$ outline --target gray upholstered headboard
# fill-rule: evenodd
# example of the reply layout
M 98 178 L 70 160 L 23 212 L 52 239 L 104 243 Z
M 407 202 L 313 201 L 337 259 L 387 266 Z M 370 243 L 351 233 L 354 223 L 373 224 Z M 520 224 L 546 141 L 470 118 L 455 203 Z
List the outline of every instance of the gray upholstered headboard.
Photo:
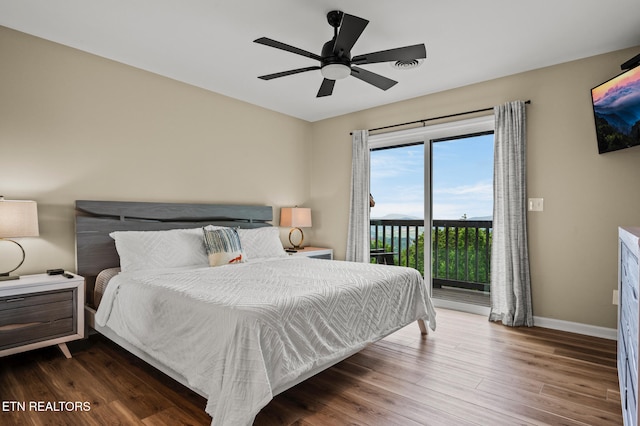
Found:
M 105 269 L 119 266 L 119 260 L 114 241 L 108 234 L 113 231 L 140 230 L 164 230 L 180 228 L 194 228 L 210 224 L 246 228 L 253 228 L 271 226 L 268 222 L 273 219 L 272 206 L 242 205 L 201 204 L 102 201 L 77 200 L 75 224 L 76 230 L 76 261 L 77 273 L 86 278 L 87 294 L 92 294 L 96 276 Z

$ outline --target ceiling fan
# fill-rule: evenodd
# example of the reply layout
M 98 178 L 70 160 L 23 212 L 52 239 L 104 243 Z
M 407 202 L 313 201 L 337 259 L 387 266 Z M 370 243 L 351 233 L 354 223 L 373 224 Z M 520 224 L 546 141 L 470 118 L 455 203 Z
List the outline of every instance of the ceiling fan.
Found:
M 331 96 L 336 80 L 345 78 L 350 75 L 386 91 L 398 82 L 359 67 L 361 65 L 392 61 L 409 61 L 426 58 L 426 50 L 424 44 L 420 44 L 385 50 L 351 57 L 351 50 L 369 22 L 370 21 L 335 10 L 327 14 L 328 23 L 334 28 L 334 37 L 324 45 L 320 55 L 315 54 L 299 48 L 264 37 L 258 38 L 254 42 L 286 51 L 319 61 L 320 65 L 312 66 L 260 76 L 258 78 L 268 80 L 319 69 L 324 78 L 316 97 Z

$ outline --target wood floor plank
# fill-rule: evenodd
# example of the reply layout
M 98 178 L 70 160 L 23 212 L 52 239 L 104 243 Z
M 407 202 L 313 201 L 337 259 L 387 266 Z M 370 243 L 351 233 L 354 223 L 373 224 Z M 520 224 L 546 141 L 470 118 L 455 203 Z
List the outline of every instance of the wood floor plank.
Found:
M 65 362 L 67 359 L 58 358 L 38 365 L 41 374 L 50 378 L 49 383 L 55 390 L 55 394 L 63 398 L 67 401 L 89 401 L 93 407 L 107 404 L 117 398 L 117 395 L 110 391 L 110 387 L 101 382 L 97 382 L 93 379 L 88 371 L 81 366 Z
M 102 426 L 110 424 L 114 424 L 114 420 L 117 420 L 118 424 L 130 426 L 144 426 L 144 423 L 123 403 L 119 400 L 115 400 L 105 405 L 96 407 L 92 406 L 90 413 L 85 413 L 75 418 L 81 422 L 76 423 L 85 426 Z
M 399 353 L 381 346 L 382 345 L 374 345 L 366 351 L 356 354 L 346 362 L 360 365 L 360 366 L 379 371 L 394 371 L 395 377 L 406 381 L 410 383 L 417 383 L 424 379 L 429 379 L 440 378 L 447 381 L 471 388 L 475 388 L 482 380 L 484 376 L 473 371 L 463 370 L 442 363 L 428 362 L 420 359 L 410 353 Z
M 338 424 L 361 425 L 366 425 L 372 423 L 367 423 L 366 416 L 360 417 L 358 410 L 352 410 L 349 412 L 345 412 L 344 407 L 347 402 L 341 395 L 334 395 L 318 392 L 315 386 L 310 383 L 304 383 L 285 392 L 280 400 L 286 399 L 287 403 L 292 404 L 299 409 L 303 409 L 306 413 L 292 424 L 334 425 Z M 263 417 L 258 416 L 254 424 L 263 426 L 259 420 Z
M 119 399 L 129 405 L 139 419 L 143 419 L 172 405 L 168 398 L 161 395 L 156 389 L 145 382 L 146 374 L 136 374 L 133 366 L 128 359 L 118 358 L 110 345 L 105 345 L 103 351 L 96 351 L 92 361 L 84 365 L 90 374 L 113 389 L 118 389 Z
M 257 416 L 254 424 L 260 426 L 293 425 L 408 425 L 465 426 L 536 425 L 599 426 L 621 424 L 620 394 L 617 381 L 615 341 L 540 328 L 511 328 L 487 321 L 485 317 L 438 308 L 438 329 L 422 337 L 417 326 L 412 324 L 368 347 L 346 360 L 275 397 Z M 69 344 L 73 358 L 65 359 L 56 348 L 46 348 L 2 358 L 0 362 L 0 401 L 48 401 L 81 400 L 90 403 L 89 412 L 66 412 L 0 411 L 1 425 L 156 425 L 175 424 L 208 425 L 212 420 L 204 411 L 206 400 L 102 337 L 94 335 L 87 340 Z
M 549 397 L 546 395 L 530 393 L 517 388 L 512 388 L 494 384 L 487 380 L 478 389 L 497 396 L 515 401 L 527 401 L 527 405 L 551 413 L 591 425 L 618 425 L 622 424 L 622 418 L 621 414 L 614 414 L 595 408 L 584 401 L 578 403 L 570 399 L 562 399 L 555 397 Z
M 421 383 L 414 385 L 405 382 L 397 381 L 394 377 L 380 376 L 375 373 L 369 379 L 363 378 L 359 380 L 372 380 L 378 383 L 384 383 L 385 388 L 393 390 L 399 394 L 406 395 L 416 403 L 423 405 L 433 403 L 438 409 L 443 410 L 449 415 L 461 416 L 468 421 L 496 425 L 531 424 L 558 424 L 577 425 L 583 423 L 573 422 L 566 422 L 557 416 L 532 408 L 521 402 L 496 397 L 487 393 L 453 384 L 445 380 L 427 378 Z
M 349 395 L 357 395 L 375 405 L 387 406 L 389 410 L 398 412 L 404 416 L 418 422 L 436 425 L 459 425 L 482 424 L 482 419 L 491 418 L 493 425 L 513 425 L 513 418 L 503 418 L 479 407 L 460 400 L 455 400 L 436 392 L 426 392 L 425 389 L 396 378 L 371 371 L 366 375 L 353 376 L 349 370 L 343 370 L 344 365 L 340 365 L 323 376 L 331 378 L 336 374 L 343 374 L 353 380 L 353 385 L 343 391 Z
M 299 423 L 302 418 L 309 414 L 308 410 L 294 403 L 288 398 L 282 397 L 287 393 L 285 392 L 279 398 L 277 397 L 261 410 L 256 417 L 254 424 L 264 426 L 274 426 L 291 425 Z
M 142 420 L 142 423 L 147 426 L 164 426 L 187 425 L 192 425 L 193 418 L 187 413 L 174 406 L 173 406 L 154 414 Z
M 1 397 L 3 401 L 10 400 L 23 402 L 26 406 L 25 412 L 28 416 L 29 420 L 26 424 L 31 423 L 35 425 L 64 425 L 73 424 L 73 414 L 68 412 L 63 411 L 47 410 L 46 404 L 41 410 L 40 402 L 49 403 L 54 403 L 63 399 L 55 392 L 55 388 L 49 380 L 49 377 L 43 376 L 37 365 L 34 366 L 27 362 L 19 362 L 19 366 L 15 370 L 10 367 L 8 369 L 13 377 L 10 387 L 2 390 Z M 51 347 L 38 351 L 44 355 L 44 359 L 51 359 Z
M 423 383 L 413 384 L 397 376 L 396 372 L 404 367 L 397 365 L 391 369 L 385 369 L 381 372 L 364 368 L 365 372 L 353 369 L 349 364 L 350 360 L 335 367 L 339 372 L 349 375 L 355 380 L 376 385 L 400 395 L 404 395 L 412 401 L 411 405 L 427 405 L 434 404 L 433 407 L 443 411 L 448 415 L 461 416 L 469 421 L 490 418 L 492 423 L 510 425 L 515 421 L 518 415 L 514 416 L 510 414 L 502 415 L 499 409 L 497 413 L 492 412 L 494 401 L 480 398 L 470 398 L 476 387 L 467 387 L 453 382 L 445 378 L 437 378 L 430 375 L 423 379 Z
M 495 353 L 491 352 L 484 354 L 467 350 L 462 346 L 448 352 L 446 356 L 441 357 L 431 351 L 427 350 L 427 358 L 437 356 L 439 360 L 449 364 L 451 368 L 458 368 L 472 372 L 478 372 L 495 377 L 501 377 L 503 370 L 507 369 L 514 372 L 517 376 L 536 381 L 547 382 L 583 393 L 589 393 L 595 396 L 602 395 L 609 388 L 617 388 L 617 375 L 614 370 L 609 370 L 597 365 L 581 363 L 577 364 L 578 360 L 567 359 L 546 353 L 519 351 L 506 352 L 499 350 Z M 403 350 L 404 353 L 411 354 L 410 350 Z
M 545 385 L 540 392 L 540 394 L 563 400 L 570 401 L 595 408 L 599 410 L 606 411 L 612 414 L 619 415 L 621 411 L 621 403 L 620 399 L 614 400 L 609 399 L 605 394 L 605 398 L 598 398 L 570 391 L 550 385 Z
M 383 424 L 414 426 L 420 426 L 421 423 L 407 416 L 398 413 L 402 410 L 392 410 L 384 404 L 377 404 L 366 396 L 371 393 L 380 393 L 380 397 L 384 398 L 386 390 L 370 386 L 365 392 L 361 387 L 354 387 L 352 377 L 345 375 L 317 375 L 310 380 L 310 385 L 305 390 L 306 397 L 317 398 L 318 392 L 329 397 L 325 404 L 346 415 L 351 415 L 356 411 L 358 420 L 372 425 Z
M 160 395 L 170 401 L 181 410 L 185 412 L 189 412 L 196 416 L 199 422 L 206 423 L 210 423 L 210 418 L 204 411 L 206 404 L 206 399 L 193 391 L 183 386 L 175 386 L 176 382 L 168 376 L 129 353 L 125 350 L 111 343 L 105 338 L 101 336 L 96 336 L 103 342 L 108 343 L 109 357 L 117 361 L 121 364 L 126 363 L 134 369 L 145 374 L 139 374 L 139 377 L 148 387 L 153 389 Z M 81 359 L 85 365 L 94 362 L 93 357 L 88 356 Z M 82 355 L 87 354 L 84 351 Z
M 448 379 L 455 380 L 457 384 L 466 384 L 476 386 L 481 382 L 484 377 L 490 377 L 497 381 L 501 381 L 507 384 L 516 385 L 530 389 L 540 390 L 545 383 L 535 378 L 524 377 L 512 370 L 512 374 L 503 374 L 504 368 L 490 369 L 483 369 L 478 366 L 471 363 L 460 362 L 458 359 L 446 357 L 442 355 L 428 354 L 421 358 L 417 357 L 415 353 L 410 350 L 405 350 L 401 348 L 388 348 L 380 344 L 376 344 L 368 353 L 381 351 L 380 356 L 385 358 L 390 357 L 389 353 L 398 352 L 397 356 L 405 359 L 409 359 L 413 357 L 418 358 L 422 363 L 418 371 L 429 372 L 427 380 L 441 376 L 447 377 Z M 437 370 L 433 373 L 432 374 L 432 370 Z

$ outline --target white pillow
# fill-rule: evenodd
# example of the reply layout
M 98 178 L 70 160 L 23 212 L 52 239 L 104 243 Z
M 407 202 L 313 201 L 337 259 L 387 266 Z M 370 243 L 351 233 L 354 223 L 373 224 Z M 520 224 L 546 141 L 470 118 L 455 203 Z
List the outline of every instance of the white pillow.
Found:
M 241 244 L 247 260 L 252 260 L 262 258 L 288 257 L 281 242 L 278 227 L 264 227 L 252 229 L 237 229 Z
M 208 267 L 208 260 L 204 244 L 202 227 L 191 229 L 177 229 L 162 231 L 116 231 L 109 234 L 115 241 L 116 248 L 120 258 L 120 269 L 125 272 L 189 266 L 198 267 Z

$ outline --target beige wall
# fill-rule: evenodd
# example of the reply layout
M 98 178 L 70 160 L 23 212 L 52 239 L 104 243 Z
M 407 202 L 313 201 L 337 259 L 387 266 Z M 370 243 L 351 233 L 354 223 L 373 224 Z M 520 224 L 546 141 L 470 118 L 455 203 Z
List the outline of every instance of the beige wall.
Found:
M 489 106 L 517 99 L 532 99 L 528 109 L 529 196 L 545 198 L 545 212 L 529 214 L 534 315 L 606 327 L 615 327 L 616 309 L 611 303 L 612 291 L 616 286 L 616 232 L 618 224 L 640 224 L 640 198 L 635 187 L 640 180 L 640 147 L 598 156 L 588 89 L 619 72 L 619 64 L 639 52 L 635 48 L 512 76 L 314 123 L 295 119 L 143 71 L 0 27 L 0 194 L 17 199 L 33 199 L 39 202 L 41 237 L 20 239 L 27 252 L 27 262 L 18 272 L 25 275 L 56 266 L 74 270 L 73 201 L 79 199 L 243 203 L 273 205 L 276 218 L 280 207 L 295 204 L 313 207 L 314 227 L 304 233 L 311 244 L 334 247 L 337 258 L 344 258 L 348 209 L 351 152 L 349 132 Z M 0 245 L 0 271 L 12 267 L 18 257 L 14 246 Z
M 75 270 L 73 207 L 76 199 L 207 202 L 272 205 L 277 217 L 280 207 L 306 203 L 311 185 L 306 169 L 310 156 L 310 127 L 309 123 L 53 43 L 0 27 L 0 193 L 8 199 L 35 199 L 39 208 L 40 238 L 19 239 L 27 252 L 26 262 L 16 273 L 27 274 L 57 267 Z M 5 271 L 15 266 L 20 258 L 16 245 L 0 243 L 0 270 Z
M 529 241 L 534 315 L 543 317 L 613 328 L 616 322 L 616 308 L 612 303 L 612 290 L 616 288 L 617 226 L 640 223 L 640 198 L 637 187 L 640 177 L 640 147 L 599 156 L 597 150 L 590 96 L 590 88 L 621 72 L 618 65 L 639 52 L 635 48 L 511 76 L 314 123 L 312 127 L 311 201 L 318 227 L 314 222 L 315 244 L 334 246 L 337 258 L 344 258 L 348 215 L 351 148 L 349 132 L 355 129 L 366 129 L 487 107 L 518 99 L 533 101 L 528 107 L 528 196 L 544 198 L 545 211 L 528 214 Z M 422 67 L 429 67 L 427 60 Z

